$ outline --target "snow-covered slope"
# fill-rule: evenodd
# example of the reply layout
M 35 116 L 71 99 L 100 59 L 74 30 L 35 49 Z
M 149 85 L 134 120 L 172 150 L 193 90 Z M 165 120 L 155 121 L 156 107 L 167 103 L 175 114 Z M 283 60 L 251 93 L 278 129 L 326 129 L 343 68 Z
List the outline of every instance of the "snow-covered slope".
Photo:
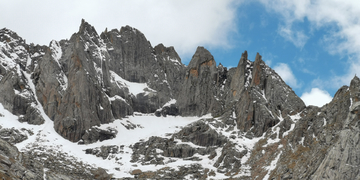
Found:
M 152 136 L 156 136 L 165 137 L 169 134 L 179 131 L 182 127 L 199 119 L 199 117 L 175 117 L 171 116 L 165 117 L 157 117 L 152 114 L 146 114 L 136 113 L 136 115 L 114 121 L 114 122 L 100 126 L 99 128 L 104 129 L 110 128 L 114 129 L 118 132 L 115 138 L 104 141 L 86 145 L 81 145 L 77 143 L 71 142 L 65 139 L 55 132 L 52 122 L 48 117 L 43 125 L 30 125 L 26 123 L 22 123 L 17 120 L 19 118 L 8 111 L 0 104 L 0 112 L 3 116 L 0 119 L 0 126 L 3 128 L 25 129 L 20 131 L 29 138 L 28 139 L 14 145 L 23 152 L 30 151 L 38 151 L 42 153 L 63 154 L 67 154 L 67 157 L 64 157 L 64 161 L 67 160 L 82 162 L 94 167 L 100 167 L 104 168 L 115 177 L 131 177 L 131 173 L 133 169 L 152 170 L 162 169 L 165 166 L 143 166 L 140 164 L 130 162 L 132 153 L 130 146 L 137 142 L 146 140 Z M 106 159 L 85 153 L 86 149 L 104 146 L 118 146 L 122 150 L 114 154 L 114 155 Z M 184 165 L 189 164 L 188 162 L 178 163 L 175 165 Z M 132 127 L 127 130 L 126 126 Z

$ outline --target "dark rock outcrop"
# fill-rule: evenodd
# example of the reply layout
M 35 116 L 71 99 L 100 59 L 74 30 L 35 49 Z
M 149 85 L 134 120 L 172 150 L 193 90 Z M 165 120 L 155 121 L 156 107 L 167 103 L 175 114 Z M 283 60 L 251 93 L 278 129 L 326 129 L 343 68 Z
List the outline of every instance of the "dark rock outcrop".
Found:
M 196 122 L 191 124 L 185 127 L 180 131 L 174 135 L 174 137 L 186 142 L 191 142 L 195 144 L 196 145 L 208 147 L 213 146 L 222 146 L 227 142 L 227 138 L 226 137 L 219 134 L 207 124 L 203 121 L 198 121 Z
M 102 146 L 99 148 L 86 149 L 85 152 L 87 154 L 92 154 L 97 156 L 98 157 L 102 157 L 104 159 L 109 158 L 107 157 L 111 154 L 117 154 L 119 151 L 119 146 L 113 145 L 111 146 Z
M 81 144 L 88 144 L 93 143 L 99 141 L 103 141 L 109 139 L 115 138 L 117 133 L 118 132 L 114 129 L 110 129 L 110 128 L 106 130 L 100 129 L 96 127 L 93 127 L 88 130 L 87 129 L 79 142 Z
M 43 179 L 43 173 L 44 175 L 43 167 L 40 162 L 32 160 L 30 160 L 28 156 L 24 155 L 18 151 L 18 149 L 7 142 L 1 139 L 0 140 L 0 176 L 4 179 L 12 179 L 14 180 L 21 179 L 38 180 Z
M 174 104 L 170 104 L 170 105 L 163 106 L 162 108 L 157 110 L 154 114 L 158 117 L 162 116 L 166 117 L 168 115 L 172 116 L 176 116 L 180 115 L 178 107 Z
M 29 130 L 24 129 L 24 128 L 20 130 L 13 128 L 2 128 L 0 125 L 0 138 L 6 141 L 11 144 L 14 144 L 19 143 L 27 139 L 29 139 L 28 138 L 25 132 L 26 130 L 29 134 L 33 134 L 33 132 Z

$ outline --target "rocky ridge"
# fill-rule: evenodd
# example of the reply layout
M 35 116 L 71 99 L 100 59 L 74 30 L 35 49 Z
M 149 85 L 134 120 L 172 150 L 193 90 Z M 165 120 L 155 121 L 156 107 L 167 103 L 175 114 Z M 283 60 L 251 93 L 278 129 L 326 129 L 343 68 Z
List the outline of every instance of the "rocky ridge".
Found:
M 261 56 L 257 54 L 254 61 L 249 61 L 246 50 L 242 55 L 236 68 L 228 69 L 217 63 L 211 53 L 203 47 L 198 47 L 189 64 L 185 66 L 173 47 L 166 47 L 162 44 L 152 47 L 150 43 L 140 31 L 129 26 L 109 31 L 107 29 L 99 35 L 90 24 L 82 20 L 79 31 L 73 34 L 69 40 L 51 41 L 49 46 L 29 45 L 13 31 L 6 29 L 0 29 L 0 102 L 5 109 L 17 117 L 18 121 L 34 125 L 44 125 L 48 119 L 52 121 L 54 130 L 64 138 L 70 141 L 85 145 L 115 139 L 120 132 L 115 127 L 104 129 L 98 127 L 140 113 L 153 113 L 157 116 L 202 116 L 212 114 L 207 118 L 202 118 L 165 137 L 152 136 L 128 146 L 120 145 L 100 146 L 87 149 L 83 152 L 103 159 L 119 161 L 118 154 L 124 154 L 124 149 L 131 150 L 131 163 L 138 164 L 142 167 L 156 165 L 164 168 L 153 170 L 135 169 L 128 174 L 136 178 L 144 178 L 211 179 L 220 177 L 238 179 L 359 179 L 358 160 L 359 120 L 358 110 L 359 106 L 360 80 L 355 76 L 350 85 L 340 88 L 330 103 L 322 107 L 306 106 L 302 101 L 277 73 L 264 63 Z M 0 128 L 1 173 L 8 179 L 19 179 L 25 176 L 28 179 L 62 179 L 81 178 L 112 179 L 105 169 L 92 167 L 73 158 L 65 152 L 58 152 L 59 157 L 46 152 L 57 147 L 42 147 L 32 143 L 22 154 L 14 146 L 31 140 L 36 136 L 37 141 L 45 138 L 29 129 Z M 128 130 L 141 129 L 141 125 L 129 121 L 120 123 Z M 190 162 L 175 168 L 171 165 L 183 161 Z M 119 167 L 114 167 L 117 171 L 121 171 L 121 162 Z

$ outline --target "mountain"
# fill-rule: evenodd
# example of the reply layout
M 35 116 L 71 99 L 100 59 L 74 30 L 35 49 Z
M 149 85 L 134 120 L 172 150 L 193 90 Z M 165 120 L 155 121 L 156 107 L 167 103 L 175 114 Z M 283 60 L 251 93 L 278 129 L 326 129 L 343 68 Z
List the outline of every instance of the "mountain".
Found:
M 237 67 L 228 69 L 217 63 L 209 51 L 203 47 L 198 47 L 188 65 L 184 65 L 174 47 L 167 47 L 162 44 L 153 47 L 142 32 L 129 26 L 102 32 L 100 36 L 92 25 L 82 19 L 79 30 L 67 40 L 51 41 L 48 46 L 29 44 L 14 32 L 5 28 L 0 30 L 0 174 L 3 179 L 208 179 L 359 179 L 359 121 L 360 79 L 355 76 L 349 86 L 341 86 L 331 102 L 321 107 L 307 106 L 281 78 L 276 72 L 266 65 L 259 53 L 252 62 L 245 51 L 241 56 Z

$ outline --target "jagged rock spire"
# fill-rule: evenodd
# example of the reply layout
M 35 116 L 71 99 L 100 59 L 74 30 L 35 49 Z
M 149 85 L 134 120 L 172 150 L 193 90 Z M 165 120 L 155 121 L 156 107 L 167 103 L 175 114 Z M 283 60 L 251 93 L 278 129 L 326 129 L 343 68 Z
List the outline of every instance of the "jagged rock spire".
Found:
M 97 33 L 94 27 L 89 24 L 88 22 L 83 19 L 82 18 L 81 24 L 79 28 L 79 34 L 80 32 L 84 32 L 86 31 L 90 34 L 94 33 L 98 34 Z
M 186 70 L 185 79 L 179 98 L 179 104 L 180 112 L 185 115 L 198 115 L 198 116 L 211 112 L 211 107 L 213 107 L 215 102 L 214 97 L 214 84 L 216 84 L 218 73 L 215 62 L 214 58 L 208 50 L 203 47 L 198 47 L 189 64 Z
M 247 51 L 244 51 L 244 53 L 242 53 L 242 55 L 236 68 L 235 73 L 233 77 L 234 80 L 231 81 L 231 87 L 230 87 L 232 95 L 233 95 L 234 99 L 237 99 L 241 96 L 239 96 L 243 90 L 247 87 L 247 83 L 251 82 L 251 77 L 252 66 L 249 60 L 248 59 L 248 55 Z

